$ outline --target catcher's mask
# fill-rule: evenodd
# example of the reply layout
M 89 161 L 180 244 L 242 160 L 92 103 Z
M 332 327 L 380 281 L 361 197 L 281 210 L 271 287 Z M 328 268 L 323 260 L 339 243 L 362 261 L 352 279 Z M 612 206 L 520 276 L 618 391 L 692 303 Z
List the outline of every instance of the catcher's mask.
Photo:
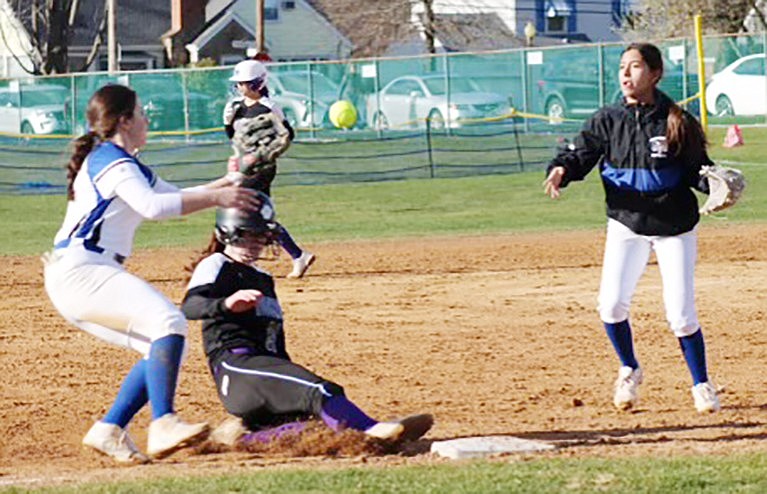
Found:
M 254 240 L 262 246 L 268 245 L 275 242 L 281 227 L 275 220 L 275 210 L 272 201 L 265 193 L 257 193 L 262 205 L 256 210 L 249 211 L 233 208 L 218 208 L 216 214 L 215 234 L 218 241 L 228 245 L 245 247 Z

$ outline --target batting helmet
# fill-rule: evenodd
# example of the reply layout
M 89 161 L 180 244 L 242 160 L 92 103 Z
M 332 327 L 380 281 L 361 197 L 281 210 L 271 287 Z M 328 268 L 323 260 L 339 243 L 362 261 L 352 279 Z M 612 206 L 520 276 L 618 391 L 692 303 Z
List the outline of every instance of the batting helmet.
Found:
M 218 208 L 216 214 L 215 233 L 217 240 L 225 244 L 236 245 L 246 233 L 265 235 L 270 241 L 279 232 L 280 226 L 275 219 L 275 210 L 272 200 L 265 194 L 259 191 L 258 196 L 262 204 L 257 210 L 245 210 L 234 208 Z
M 240 62 L 234 67 L 233 74 L 229 79 L 231 81 L 235 83 L 248 83 L 253 91 L 257 91 L 265 89 L 267 80 L 268 73 L 265 65 L 258 61 L 252 60 L 245 60 Z

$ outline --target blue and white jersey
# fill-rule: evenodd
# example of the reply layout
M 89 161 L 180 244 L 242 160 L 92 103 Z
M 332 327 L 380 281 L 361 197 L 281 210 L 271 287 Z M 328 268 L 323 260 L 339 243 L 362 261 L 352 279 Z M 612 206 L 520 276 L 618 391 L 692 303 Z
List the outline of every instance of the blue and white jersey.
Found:
M 135 231 L 145 218 L 157 218 L 174 216 L 181 214 L 181 196 L 178 188 L 162 180 L 149 168 L 121 147 L 111 142 L 104 142 L 97 145 L 86 158 L 73 183 L 74 199 L 69 201 L 64 221 L 54 240 L 55 249 L 81 247 L 94 252 L 108 251 L 127 257 L 131 253 Z

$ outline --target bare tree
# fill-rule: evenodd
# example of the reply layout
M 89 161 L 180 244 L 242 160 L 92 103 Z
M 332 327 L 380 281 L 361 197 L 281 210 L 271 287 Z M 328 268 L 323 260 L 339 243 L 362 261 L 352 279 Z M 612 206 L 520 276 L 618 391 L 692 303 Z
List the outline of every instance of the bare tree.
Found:
M 9 5 L 27 32 L 30 44 L 22 53 L 16 53 L 9 42 L 10 34 L 3 31 L 2 23 L 0 26 L 0 42 L 4 43 L 21 68 L 32 75 L 58 74 L 68 72 L 69 64 L 69 47 L 74 24 L 78 12 L 79 0 L 8 0 Z M 77 71 L 85 70 L 93 61 L 104 38 L 105 16 L 102 12 L 101 22 L 90 52 L 83 65 Z
M 757 0 L 639 0 L 630 14 L 626 18 L 621 32 L 628 40 L 647 39 L 660 39 L 689 36 L 693 34 L 693 17 L 698 14 L 702 16 L 704 32 L 709 34 L 716 33 L 726 34 L 737 33 L 745 31 L 744 21 L 749 12 L 757 5 Z
M 426 46 L 426 51 L 431 54 L 436 54 L 435 46 L 436 32 L 434 8 L 434 0 L 413 0 L 413 3 L 419 6 L 422 11 L 421 21 L 423 28 L 423 35 Z

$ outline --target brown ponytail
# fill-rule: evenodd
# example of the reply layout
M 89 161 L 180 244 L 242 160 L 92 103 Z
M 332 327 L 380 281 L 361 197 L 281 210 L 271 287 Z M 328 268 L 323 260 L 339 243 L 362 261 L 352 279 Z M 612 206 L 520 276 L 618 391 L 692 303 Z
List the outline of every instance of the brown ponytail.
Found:
M 667 126 L 666 137 L 668 148 L 675 157 L 681 154 L 687 154 L 692 150 L 695 152 L 705 150 L 707 145 L 705 135 L 699 122 L 695 119 L 685 114 L 681 107 L 674 103 L 670 106 L 667 121 Z
M 137 97 L 133 90 L 125 86 L 114 84 L 109 84 L 96 91 L 90 99 L 86 111 L 86 116 L 90 131 L 76 139 L 72 143 L 72 154 L 66 167 L 67 179 L 67 196 L 69 200 L 74 200 L 74 191 L 73 186 L 75 178 L 80 170 L 85 159 L 95 146 L 98 141 L 104 141 L 109 139 L 117 133 L 119 124 L 122 118 L 129 119 L 133 118 Z
M 200 253 L 198 257 L 187 266 L 184 268 L 187 273 L 186 283 L 188 283 L 194 270 L 202 260 L 214 253 L 223 252 L 226 246 L 226 245 L 219 241 L 214 232 L 207 246 Z
M 74 180 L 82 165 L 86 157 L 91 151 L 95 145 L 97 137 L 92 131 L 72 141 L 72 154 L 66 167 L 67 179 L 67 196 L 68 200 L 74 200 L 74 192 L 73 188 Z
M 674 156 L 696 149 L 704 150 L 707 144 L 702 128 L 697 120 L 685 114 L 681 107 L 673 103 L 668 110 L 666 137 L 668 148 Z M 658 47 L 650 43 L 632 43 L 625 48 L 623 53 L 632 50 L 638 51 L 649 68 L 655 71 L 660 71 L 662 77 L 664 67 L 662 53 Z

